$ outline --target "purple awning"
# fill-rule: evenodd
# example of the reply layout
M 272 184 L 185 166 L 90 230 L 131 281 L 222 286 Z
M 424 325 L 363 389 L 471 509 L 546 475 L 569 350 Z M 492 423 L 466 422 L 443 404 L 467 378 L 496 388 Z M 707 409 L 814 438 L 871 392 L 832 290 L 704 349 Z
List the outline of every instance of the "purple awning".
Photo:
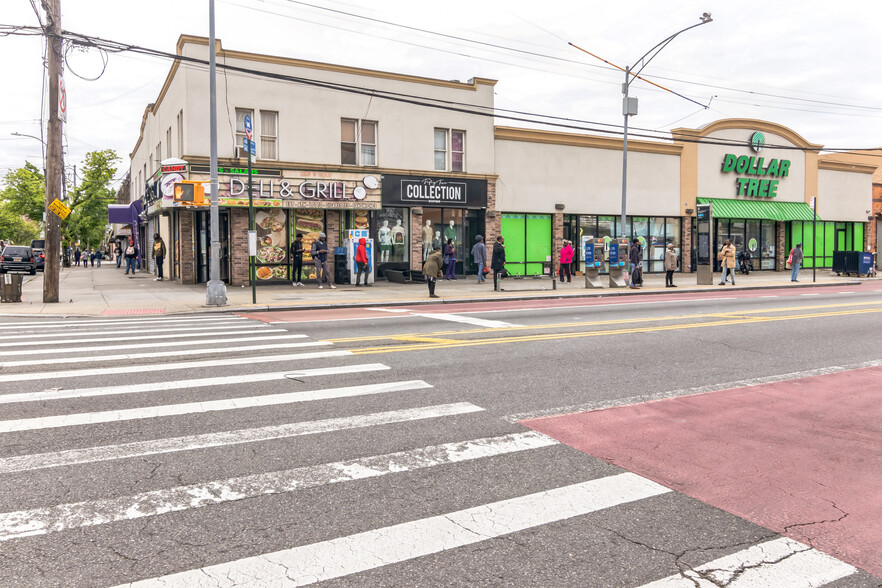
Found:
M 130 205 L 109 204 L 108 207 L 108 215 L 109 223 L 114 224 L 130 224 L 133 222 L 132 209 Z

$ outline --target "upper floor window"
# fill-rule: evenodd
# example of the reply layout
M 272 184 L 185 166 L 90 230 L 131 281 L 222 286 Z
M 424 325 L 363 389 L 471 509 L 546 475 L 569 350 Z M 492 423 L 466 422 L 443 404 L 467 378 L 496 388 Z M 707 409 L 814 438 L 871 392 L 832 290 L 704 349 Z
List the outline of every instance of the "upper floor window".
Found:
M 166 135 L 166 158 L 172 158 L 172 127 L 168 127 Z
M 177 114 L 177 135 L 178 139 L 177 143 L 178 151 L 178 157 L 183 159 L 184 147 L 184 142 L 183 135 L 184 131 L 183 122 L 183 109 Z
M 260 111 L 260 155 L 261 159 L 278 160 L 277 144 L 278 136 L 278 112 L 268 111 Z
M 447 171 L 464 172 L 465 150 L 465 132 L 456 130 L 440 129 L 434 129 L 434 169 L 437 171 Z
M 377 122 L 369 121 L 361 121 L 353 119 L 341 119 L 341 164 L 348 165 L 377 166 Z

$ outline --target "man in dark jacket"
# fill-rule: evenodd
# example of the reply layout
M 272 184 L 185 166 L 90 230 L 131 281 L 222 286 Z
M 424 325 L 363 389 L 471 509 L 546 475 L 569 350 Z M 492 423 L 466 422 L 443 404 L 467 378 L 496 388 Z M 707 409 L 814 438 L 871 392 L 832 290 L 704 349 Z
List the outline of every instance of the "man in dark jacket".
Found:
M 155 265 L 157 273 L 157 277 L 153 281 L 163 281 L 163 268 L 164 258 L 167 252 L 166 246 L 159 233 L 155 233 L 153 247 L 151 252 Z
M 505 256 L 504 239 L 500 234 L 496 239 L 493 249 L 491 267 L 494 277 L 494 290 L 499 292 L 501 275 L 504 269 L 506 261 Z
M 631 264 L 631 279 L 630 288 L 637 289 L 642 283 L 642 250 L 638 238 L 633 238 L 631 244 L 629 255 L 629 260 Z
M 292 286 L 305 286 L 301 283 L 303 259 L 303 241 L 302 243 L 303 233 L 297 233 L 294 241 L 291 245 L 289 251 L 292 264 Z
M 475 237 L 475 244 L 471 250 L 471 254 L 477 267 L 478 276 L 477 281 L 479 284 L 484 282 L 485 280 L 483 269 L 486 265 L 487 260 L 486 247 L 483 242 L 483 238 L 480 234 Z
M 319 282 L 319 288 L 322 289 L 325 279 L 332 290 L 336 288 L 332 282 L 327 259 L 329 251 L 327 240 L 325 233 L 320 233 L 318 239 L 312 243 L 311 255 L 315 264 L 317 278 Z

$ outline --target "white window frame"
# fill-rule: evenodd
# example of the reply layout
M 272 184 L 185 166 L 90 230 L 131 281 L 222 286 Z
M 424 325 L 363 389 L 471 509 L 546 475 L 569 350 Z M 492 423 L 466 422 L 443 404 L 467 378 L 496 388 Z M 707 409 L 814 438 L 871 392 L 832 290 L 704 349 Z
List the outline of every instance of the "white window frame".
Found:
M 435 171 L 449 171 L 462 173 L 466 171 L 466 133 L 464 130 L 443 128 L 435 127 L 433 131 L 433 166 Z M 435 145 L 435 133 L 443 131 L 445 138 L 443 151 L 438 149 Z M 462 138 L 462 151 L 453 151 L 453 136 L 457 133 L 461 134 Z M 453 153 L 462 153 L 462 162 L 461 169 L 453 169 Z M 439 169 L 435 155 L 443 152 L 444 156 L 444 165 L 443 169 Z
M 183 160 L 184 148 L 184 138 L 183 113 L 183 109 L 179 111 L 177 118 L 177 122 L 178 142 L 177 141 L 178 152 L 177 156 Z
M 258 148 L 258 155 L 260 159 L 278 161 L 279 159 L 279 111 L 260 110 L 260 136 Z M 275 118 L 275 127 L 274 131 L 271 135 L 265 127 L 264 120 L 265 115 L 273 115 Z M 275 157 L 267 157 L 264 152 L 264 146 L 263 144 L 265 140 L 273 143 L 275 150 Z
M 341 118 L 341 165 L 369 167 L 378 167 L 378 146 L 379 140 L 378 136 L 379 130 L 379 126 L 378 121 L 349 118 Z M 355 123 L 355 140 L 354 144 L 355 158 L 355 163 L 343 163 L 343 147 L 344 143 L 348 144 L 352 143 L 348 141 L 343 141 L 342 132 L 342 126 L 344 122 Z M 364 125 L 373 125 L 374 133 L 374 143 L 368 143 L 363 141 L 363 129 Z M 373 147 L 373 161 L 366 164 L 365 147 Z

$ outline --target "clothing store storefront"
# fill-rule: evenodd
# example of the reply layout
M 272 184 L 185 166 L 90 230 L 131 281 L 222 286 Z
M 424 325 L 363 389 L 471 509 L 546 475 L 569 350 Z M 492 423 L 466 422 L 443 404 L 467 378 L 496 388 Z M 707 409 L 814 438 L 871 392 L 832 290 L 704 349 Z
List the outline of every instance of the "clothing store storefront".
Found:
M 376 216 L 379 222 L 375 237 L 381 257 L 377 263 L 379 277 L 384 269 L 420 269 L 428 254 L 436 247 L 442 248 L 452 239 L 456 255 L 456 274 L 474 274 L 477 270 L 471 255 L 471 249 L 477 235 L 485 235 L 485 222 L 488 199 L 488 181 L 483 179 L 425 176 L 408 176 L 384 174 L 382 181 L 382 208 Z M 399 250 L 401 241 L 411 251 Z M 402 232 L 402 228 L 409 228 L 410 234 Z

